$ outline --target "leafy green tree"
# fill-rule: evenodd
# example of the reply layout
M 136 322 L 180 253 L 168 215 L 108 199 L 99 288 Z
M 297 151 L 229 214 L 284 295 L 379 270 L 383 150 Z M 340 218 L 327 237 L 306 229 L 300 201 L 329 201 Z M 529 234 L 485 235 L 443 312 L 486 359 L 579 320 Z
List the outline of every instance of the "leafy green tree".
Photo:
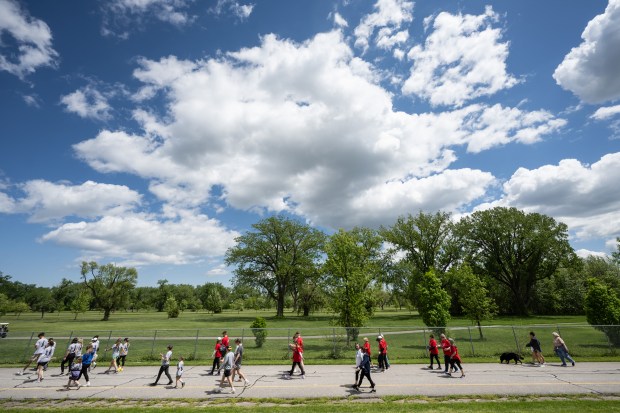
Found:
M 485 284 L 478 276 L 474 274 L 470 266 L 466 264 L 453 268 L 449 271 L 451 277 L 455 282 L 458 291 L 460 291 L 459 299 L 464 313 L 467 318 L 475 322 L 478 326 L 480 339 L 484 339 L 481 324 L 482 321 L 492 319 L 497 313 L 497 306 L 494 301 L 489 296 Z
M 620 237 L 617 237 L 616 240 L 616 251 L 612 252 L 612 259 L 614 263 L 618 266 L 620 266 Z
M 451 300 L 449 294 L 442 288 L 441 281 L 431 267 L 423 276 L 420 283 L 415 288 L 418 290 L 416 294 L 417 299 L 416 304 L 420 315 L 425 325 L 429 327 L 434 328 L 439 331 L 443 331 L 450 319 L 449 309 L 451 304 Z
M 7 312 L 9 312 L 11 306 L 11 302 L 8 297 L 4 294 L 0 292 L 0 316 L 4 316 Z
M 27 302 L 32 310 L 36 311 L 41 313 L 41 318 L 43 318 L 46 312 L 52 312 L 57 309 L 57 303 L 53 297 L 50 288 L 38 287 L 29 291 L 26 298 Z
M 513 312 L 522 315 L 528 315 L 532 297 L 532 291 L 537 281 L 551 277 L 563 262 L 572 260 L 575 254 L 568 241 L 568 233 L 566 224 L 556 222 L 552 217 L 536 213 L 527 214 L 515 208 L 497 207 L 489 210 L 475 212 L 458 223 L 458 231 L 464 241 L 464 247 L 468 254 L 468 261 L 476 273 L 493 279 L 507 287 L 511 295 Z
M 95 262 L 82 262 L 81 274 L 84 285 L 91 293 L 96 304 L 100 308 L 105 312 L 102 321 L 108 321 L 111 312 L 120 307 L 129 298 L 131 291 L 136 285 L 138 275 L 135 268 L 118 267 L 113 264 L 100 265 Z
M 177 301 L 173 295 L 170 295 L 167 299 L 164 305 L 164 311 L 168 314 L 168 318 L 176 318 L 178 317 L 180 313 L 180 309 Z
M 77 318 L 78 314 L 83 313 L 89 310 L 91 299 L 92 301 L 92 296 L 88 290 L 82 289 L 74 299 L 69 305 L 69 309 L 71 313 L 75 314 L 74 320 L 78 319 Z
M 298 308 L 298 315 L 300 311 L 304 317 L 308 317 L 312 311 L 320 310 L 325 304 L 325 290 L 318 278 L 312 277 L 302 282 L 299 287 Z
M 265 319 L 261 317 L 258 317 L 251 323 L 250 327 L 252 332 L 255 337 L 255 343 L 257 348 L 261 348 L 266 340 L 268 335 L 267 324 Z
M 222 296 L 221 291 L 223 287 L 218 283 L 207 283 L 200 287 L 199 295 L 205 310 L 210 311 L 214 314 L 222 312 L 223 308 Z
M 593 278 L 588 280 L 588 289 L 585 300 L 585 309 L 587 322 L 597 329 L 604 332 L 610 341 L 615 346 L 620 345 L 620 300 L 614 290 L 608 286 Z
M 325 283 L 331 298 L 331 306 L 337 315 L 336 324 L 347 328 L 347 345 L 352 340 L 356 340 L 359 328 L 364 325 L 372 313 L 373 308 L 368 309 L 368 303 L 372 298 L 370 286 L 373 281 L 378 275 L 381 268 L 381 253 L 382 239 L 375 231 L 365 228 L 355 228 L 350 231 L 340 230 L 330 237 L 325 247 L 327 258 L 323 268 L 325 275 Z
M 54 299 L 58 305 L 59 310 L 66 310 L 70 309 L 71 304 L 76 298 L 79 294 L 81 289 L 81 285 L 65 278 L 62 278 L 61 282 L 56 286 L 53 287 L 51 291 Z
M 26 303 L 22 301 L 18 301 L 20 302 L 13 302 L 13 305 L 11 311 L 12 311 L 16 314 L 16 318 L 20 318 L 19 317 L 22 313 L 30 311 L 30 306 Z
M 320 259 L 325 237 L 323 233 L 301 222 L 281 216 L 274 216 L 260 221 L 252 226 L 255 231 L 249 231 L 236 239 L 237 245 L 229 249 L 226 254 L 226 264 L 235 267 L 236 284 L 244 284 L 259 288 L 276 301 L 276 317 L 284 317 L 285 301 L 300 273 L 307 273 Z
M 164 311 L 165 304 L 172 293 L 171 288 L 167 279 L 157 280 L 158 290 L 155 303 L 156 309 L 160 312 Z

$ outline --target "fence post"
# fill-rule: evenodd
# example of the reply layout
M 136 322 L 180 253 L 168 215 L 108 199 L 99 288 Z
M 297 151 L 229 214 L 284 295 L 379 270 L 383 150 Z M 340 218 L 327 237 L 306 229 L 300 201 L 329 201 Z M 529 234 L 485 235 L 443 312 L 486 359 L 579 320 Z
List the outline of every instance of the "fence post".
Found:
M 471 333 L 471 329 L 468 325 L 468 330 L 469 334 L 470 342 L 472 353 L 472 357 L 476 356 L 475 355 L 474 347 Z
M 515 341 L 517 354 L 521 354 L 520 348 L 518 340 L 514 326 L 512 326 L 513 333 Z
M 196 358 L 197 348 L 199 336 L 199 329 L 197 329 L 196 336 L 194 352 L 193 357 L 194 361 Z
M 154 336 L 152 344 L 151 355 L 151 359 L 153 356 L 154 348 L 157 335 L 157 330 L 155 330 L 154 335 Z
M 336 330 L 334 326 L 332 333 L 333 335 L 333 354 L 335 359 L 336 353 Z
M 290 327 L 287 331 L 287 347 L 286 345 L 287 351 L 287 357 L 290 357 L 291 353 L 291 350 L 288 344 L 291 342 Z
M 423 347 L 427 350 L 425 350 L 425 354 L 428 358 L 430 352 L 428 346 L 428 342 L 426 338 L 426 328 L 424 328 L 423 331 L 424 343 L 425 347 Z
M 28 349 L 31 348 L 31 344 L 35 333 L 34 330 L 31 334 L 31 336 L 25 348 L 24 355 L 24 359 L 23 357 L 24 363 L 28 358 Z
M 561 329 L 560 331 L 560 327 L 559 325 L 555 326 L 557 327 L 557 331 L 560 336 L 562 336 Z

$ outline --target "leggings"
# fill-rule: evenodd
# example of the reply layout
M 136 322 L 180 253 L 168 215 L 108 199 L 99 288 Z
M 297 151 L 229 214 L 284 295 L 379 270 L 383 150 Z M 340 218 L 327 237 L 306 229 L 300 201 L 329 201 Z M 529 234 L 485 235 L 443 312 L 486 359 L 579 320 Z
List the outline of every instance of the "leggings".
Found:
M 445 370 L 446 374 L 448 372 L 449 366 L 453 365 L 452 364 L 450 355 L 445 355 L 444 353 Z M 454 366 L 453 367 L 455 371 L 457 371 L 459 370 Z
M 437 354 L 431 354 L 430 357 L 430 366 L 432 369 L 433 365 L 433 361 L 436 360 L 438 367 L 441 368 L 441 365 Z
M 83 375 L 88 383 L 89 381 L 89 379 L 88 370 L 90 366 L 90 364 L 82 364 L 82 368 L 79 376 L 77 380 L 79 380 Z
M 215 357 L 213 361 L 212 370 L 211 369 L 211 374 L 214 374 L 217 368 L 218 372 L 220 369 L 220 359 L 219 357 Z
M 295 371 L 295 366 L 297 366 L 300 368 L 302 376 L 303 375 L 305 375 L 305 372 L 303 367 L 303 363 L 301 362 L 293 362 L 291 370 L 289 374 L 292 375 L 293 375 L 294 369 Z
M 126 355 L 122 355 L 117 358 L 117 366 L 120 366 L 122 361 L 122 367 L 126 366 L 125 365 L 125 363 Z
M 75 353 L 70 353 L 61 363 L 61 374 L 65 373 L 64 372 L 65 366 L 66 363 L 70 368 L 72 361 L 73 361 L 75 357 Z
M 370 373 L 370 372 L 362 368 L 360 371 L 361 374 L 359 380 L 357 384 L 358 387 L 361 386 L 362 382 L 364 377 L 366 377 L 370 383 L 372 388 L 376 387 L 375 386 L 375 384 L 371 378 Z
M 459 369 L 463 370 L 462 369 L 461 364 L 459 360 L 455 359 L 451 359 L 451 366 L 452 368 L 455 372 L 459 370 L 455 367 L 458 365 Z
M 169 383 L 173 383 L 171 382 L 173 381 L 169 373 L 169 365 L 162 365 L 160 368 L 157 378 L 155 382 L 156 383 L 158 382 L 163 372 L 165 374 L 169 380 Z

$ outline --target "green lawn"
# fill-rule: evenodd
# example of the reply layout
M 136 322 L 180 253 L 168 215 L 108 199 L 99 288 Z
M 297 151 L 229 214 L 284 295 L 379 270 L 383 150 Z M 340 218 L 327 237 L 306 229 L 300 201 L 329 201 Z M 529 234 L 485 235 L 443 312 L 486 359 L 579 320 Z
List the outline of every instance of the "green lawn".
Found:
M 175 354 L 209 364 L 216 337 L 225 329 L 232 339 L 239 337 L 244 340 L 247 361 L 254 363 L 288 363 L 290 358 L 287 346 L 294 332 L 299 329 L 304 337 L 306 363 L 341 363 L 352 358 L 352 342 L 347 345 L 345 331 L 331 324 L 332 314 L 319 313 L 306 317 L 289 314 L 283 319 L 274 317 L 274 311 L 260 311 L 226 312 L 215 315 L 203 312 L 186 312 L 176 319 L 168 319 L 164 312 L 115 312 L 107 322 L 100 321 L 103 314 L 96 312 L 80 314 L 76 321 L 71 313 L 46 314 L 44 318 L 35 313 L 23 314 L 18 318 L 13 315 L 5 315 L 1 321 L 10 323 L 9 339 L 0 339 L 0 364 L 19 364 L 30 354 L 38 331 L 45 331 L 46 335 L 58 339 L 57 357 L 63 351 L 71 337 L 89 338 L 98 333 L 103 346 L 109 347 L 117 337 L 130 337 L 132 343 L 128 359 L 132 364 L 157 362 L 159 353 L 169 344 L 174 345 Z M 462 356 L 468 361 L 496 361 L 499 354 L 505 351 L 525 351 L 528 332 L 534 329 L 543 345 L 543 350 L 548 356 L 555 357 L 551 350 L 551 332 L 559 330 L 571 350 L 573 356 L 582 360 L 618 359 L 615 348 L 610 346 L 604 334 L 587 325 L 583 316 L 537 317 L 503 317 L 493 320 L 483 330 L 484 338 L 480 339 L 478 331 L 469 320 L 457 318 L 452 320 L 448 327 L 449 336 L 455 338 Z M 360 329 L 359 342 L 366 335 L 371 342 L 372 348 L 376 348 L 375 336 L 380 333 L 387 337 L 391 363 L 426 363 L 426 345 L 431 331 L 425 329 L 419 316 L 415 312 L 392 310 L 378 311 L 365 328 Z M 267 319 L 268 337 L 263 348 L 257 349 L 249 326 L 257 315 Z

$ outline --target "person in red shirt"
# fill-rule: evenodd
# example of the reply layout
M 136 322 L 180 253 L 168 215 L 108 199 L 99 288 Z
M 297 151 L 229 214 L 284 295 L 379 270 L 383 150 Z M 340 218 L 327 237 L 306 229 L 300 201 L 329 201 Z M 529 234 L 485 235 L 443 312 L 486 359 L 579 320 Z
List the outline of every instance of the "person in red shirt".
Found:
M 227 331 L 223 331 L 222 334 L 222 338 L 221 343 L 224 347 L 228 348 L 229 346 L 229 338 L 227 334 Z
M 213 354 L 213 364 L 212 369 L 210 373 L 207 374 L 211 375 L 215 375 L 216 368 L 219 373 L 220 367 L 220 363 L 221 359 L 223 356 L 221 350 L 223 346 L 222 345 L 222 338 L 218 337 L 216 341 L 216 342 Z
M 441 365 L 438 357 L 439 351 L 437 346 L 437 342 L 435 339 L 433 334 L 430 335 L 430 336 L 428 348 L 430 356 L 430 365 L 427 367 L 432 370 L 433 368 L 433 363 L 435 359 L 437 361 L 438 369 L 439 370 L 441 369 Z
M 448 370 L 450 366 L 451 362 L 451 356 L 452 352 L 451 349 L 451 345 L 449 341 L 443 333 L 440 335 L 441 341 L 441 346 L 443 351 L 444 357 L 445 368 L 444 372 L 448 375 Z
M 303 356 L 304 348 L 303 339 L 299 331 L 296 331 L 293 337 L 293 341 L 299 348 L 301 355 L 302 353 L 301 366 L 304 367 L 304 361 Z
M 301 378 L 305 380 L 305 374 L 303 362 L 303 352 L 299 344 L 295 343 L 291 343 L 289 346 L 293 353 L 293 359 L 292 357 L 293 363 L 291 369 L 288 373 L 288 378 L 291 379 L 296 366 L 298 366 L 301 371 Z
M 451 364 L 450 372 L 448 373 L 450 376 L 453 371 L 458 371 L 457 367 L 456 369 L 457 364 L 461 372 L 461 378 L 465 377 L 465 374 L 463 369 L 461 365 L 461 360 L 459 355 L 457 346 L 454 344 L 454 340 L 449 338 L 449 342 L 451 346 L 450 364 Z
M 390 368 L 389 363 L 387 357 L 387 343 L 383 336 L 379 335 L 377 338 L 379 351 L 378 361 L 379 367 L 383 371 L 384 371 Z
M 363 338 L 364 342 L 363 347 L 365 350 L 366 354 L 368 354 L 371 368 L 374 367 L 372 362 L 371 353 L 371 346 L 367 337 L 365 337 Z

